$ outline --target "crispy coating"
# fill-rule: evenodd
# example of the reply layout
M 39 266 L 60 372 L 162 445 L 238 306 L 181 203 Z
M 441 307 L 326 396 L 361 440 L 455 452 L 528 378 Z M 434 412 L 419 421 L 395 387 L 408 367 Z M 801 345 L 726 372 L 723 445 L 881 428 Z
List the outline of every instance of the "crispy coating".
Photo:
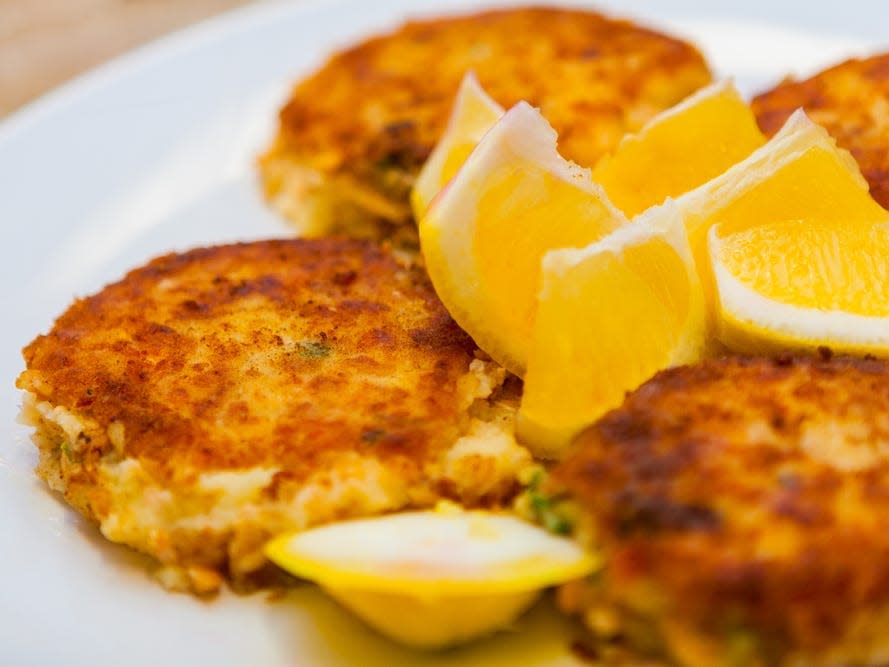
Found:
M 23 350 L 27 366 L 16 384 L 31 394 L 25 414 L 37 427 L 42 459 L 39 472 L 80 511 L 100 524 L 106 536 L 146 551 L 166 565 L 239 575 L 259 568 L 264 562 L 259 550 L 269 535 L 330 519 L 431 504 L 440 497 L 455 497 L 470 504 L 495 503 L 513 491 L 512 467 L 501 468 L 462 440 L 467 457 L 454 461 L 451 448 L 472 429 L 471 407 L 496 389 L 504 372 L 486 373 L 485 363 L 474 359 L 475 346 L 446 313 L 421 269 L 400 263 L 389 250 L 371 242 L 331 238 L 226 245 L 159 257 L 91 297 L 75 302 L 46 335 L 39 336 Z M 501 447 L 518 462 L 524 453 L 511 439 Z M 511 438 L 509 429 L 496 436 Z
M 538 107 L 560 134 L 560 151 L 583 166 L 592 166 L 604 152 L 612 149 L 626 132 L 635 130 L 659 111 L 671 106 L 711 80 L 701 53 L 689 44 L 633 24 L 586 11 L 551 8 L 513 8 L 462 16 L 409 22 L 390 34 L 375 37 L 334 55 L 320 70 L 297 84 L 288 103 L 281 109 L 279 134 L 261 164 L 266 193 L 284 213 L 294 219 L 306 211 L 293 203 L 324 187 L 317 182 L 334 183 L 328 199 L 356 199 L 353 203 L 392 223 L 410 219 L 407 198 L 411 183 L 445 128 L 459 83 L 467 70 L 474 70 L 484 88 L 506 109 L 522 99 Z M 300 169 L 310 168 L 317 183 L 307 184 L 313 178 L 291 178 Z
M 839 146 L 850 151 L 858 162 L 869 185 L 872 196 L 884 207 L 889 207 L 889 52 L 864 59 L 852 59 L 830 68 L 802 81 L 787 79 L 774 88 L 755 97 L 751 105 L 763 131 L 770 135 L 778 131 L 790 114 L 799 107 L 804 108 L 814 121 L 824 126 L 837 141 Z
M 889 412 L 889 363 L 875 360 L 786 358 L 781 360 L 728 358 L 664 371 L 627 397 L 626 402 L 579 436 L 570 454 L 553 474 L 553 492 L 570 494 L 582 515 L 581 532 L 603 548 L 607 564 L 599 587 L 586 601 L 577 601 L 577 589 L 564 594 L 569 606 L 580 612 L 602 603 L 646 628 L 634 641 L 665 651 L 680 665 L 858 665 L 885 664 L 889 626 Z

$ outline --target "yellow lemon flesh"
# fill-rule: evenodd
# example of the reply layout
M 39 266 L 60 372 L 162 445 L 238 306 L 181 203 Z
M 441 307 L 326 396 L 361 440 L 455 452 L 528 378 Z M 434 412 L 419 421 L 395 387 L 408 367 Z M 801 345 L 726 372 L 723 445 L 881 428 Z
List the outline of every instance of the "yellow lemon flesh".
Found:
M 748 156 L 766 141 L 751 110 L 731 83 L 723 81 L 704 88 L 677 105 L 653 118 L 638 134 L 626 136 L 612 155 L 603 157 L 593 170 L 593 180 L 602 186 L 614 205 L 630 217 L 666 200 L 685 193 L 705 183 Z
M 776 222 L 725 235 L 721 225 L 710 229 L 709 247 L 719 298 L 718 336 L 727 346 L 743 352 L 760 353 L 786 349 L 809 349 L 824 345 L 836 351 L 889 356 L 889 227 L 885 224 L 807 220 Z
M 834 141 L 823 128 L 814 123 L 800 110 L 793 114 L 779 133 L 744 160 L 704 185 L 676 199 L 687 226 L 690 241 L 708 297 L 712 295 L 712 276 L 707 249 L 707 233 L 714 224 L 719 223 L 725 234 L 750 228 L 765 223 L 789 220 L 817 220 L 832 221 L 861 220 L 876 221 L 889 220 L 889 214 L 873 200 L 857 165 L 849 153 L 837 148 Z
M 483 136 L 497 121 L 504 114 L 504 109 L 483 90 L 473 72 L 469 71 L 465 76 L 458 91 L 446 130 L 427 160 L 417 177 L 411 193 L 411 204 L 415 219 L 420 220 L 428 209 L 429 204 L 447 182 L 453 177 Z
M 518 434 L 539 457 L 556 457 L 578 431 L 621 402 L 626 392 L 637 387 L 660 369 L 701 359 L 707 338 L 704 297 L 696 272 L 683 221 L 670 201 L 602 240 L 580 250 L 550 251 L 543 260 L 543 276 L 518 422 Z
M 455 320 L 491 358 L 518 375 L 524 374 L 539 283 L 541 258 L 549 249 L 583 247 L 628 223 L 625 217 L 611 205 L 600 188 L 592 183 L 589 172 L 563 159 L 556 150 L 557 135 L 547 121 L 528 104 L 521 102 L 507 112 L 484 137 L 451 182 L 438 195 L 419 226 L 421 247 L 429 274 L 438 295 Z
M 345 606 L 378 631 L 402 643 L 423 648 L 436 648 L 463 642 L 506 627 L 537 598 L 542 589 L 590 574 L 596 567 L 596 561 L 571 540 L 553 535 L 513 516 L 477 511 L 441 509 L 433 511 L 412 512 L 338 523 L 276 538 L 265 547 L 268 557 L 284 569 L 300 577 L 314 581 Z

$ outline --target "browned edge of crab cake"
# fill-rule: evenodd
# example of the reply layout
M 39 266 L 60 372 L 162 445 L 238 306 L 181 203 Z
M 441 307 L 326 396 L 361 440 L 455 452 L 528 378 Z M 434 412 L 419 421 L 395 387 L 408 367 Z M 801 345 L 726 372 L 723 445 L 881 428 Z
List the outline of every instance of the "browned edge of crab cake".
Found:
M 757 95 L 751 103 L 762 130 L 770 135 L 776 133 L 794 110 L 802 107 L 813 120 L 827 129 L 841 147 L 850 151 L 858 163 L 876 201 L 885 207 L 889 207 L 889 114 L 889 52 L 863 59 L 852 59 L 827 69 L 805 80 L 786 79 L 770 90 Z
M 547 493 L 574 508 L 577 538 L 602 551 L 604 568 L 596 577 L 568 585 L 560 593 L 562 608 L 582 615 L 592 629 L 602 635 L 621 636 L 638 650 L 668 657 L 673 664 L 701 667 L 740 665 L 812 666 L 885 664 L 889 651 L 889 432 L 889 364 L 883 360 L 788 358 L 726 358 L 661 372 L 581 435 L 548 482 Z
M 421 269 L 399 261 L 388 248 L 369 241 L 332 239 L 268 241 L 204 248 L 157 258 L 94 295 L 75 302 L 50 329 L 23 349 L 27 365 L 16 384 L 26 392 L 22 416 L 36 427 L 35 441 L 40 451 L 39 474 L 75 508 L 97 524 L 108 539 L 127 544 L 158 559 L 161 579 L 168 587 L 203 592 L 216 590 L 226 575 L 242 587 L 267 566 L 261 547 L 270 536 L 326 521 L 434 504 L 439 498 L 452 498 L 471 506 L 499 505 L 515 493 L 517 472 L 531 460 L 511 435 L 516 388 L 503 387 L 505 371 L 475 356 L 474 343 L 451 321 Z
M 459 83 L 468 70 L 474 70 L 484 88 L 506 108 L 523 99 L 538 107 L 560 134 L 559 150 L 583 166 L 592 166 L 603 153 L 614 148 L 626 132 L 637 130 L 656 113 L 671 106 L 711 80 L 704 58 L 692 45 L 626 21 L 576 9 L 526 7 L 408 22 L 393 32 L 373 38 L 333 55 L 318 71 L 298 83 L 280 114 L 279 132 L 260 162 L 264 190 L 271 203 L 308 235 L 322 234 L 331 229 L 367 236 L 392 234 L 411 219 L 408 197 L 413 180 L 445 128 Z

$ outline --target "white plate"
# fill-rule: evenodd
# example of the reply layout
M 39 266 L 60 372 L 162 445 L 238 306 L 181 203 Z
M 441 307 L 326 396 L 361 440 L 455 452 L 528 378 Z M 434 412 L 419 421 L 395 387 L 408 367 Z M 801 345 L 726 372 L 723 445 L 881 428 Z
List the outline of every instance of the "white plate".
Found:
M 252 160 L 273 132 L 276 111 L 291 81 L 318 64 L 334 48 L 367 33 L 435 9 L 437 2 L 349 0 L 335 3 L 262 3 L 217 19 L 129 55 L 56 92 L 0 124 L 0 247 L 3 275 L 0 380 L 0 664 L 9 665 L 317 665 L 504 665 L 549 666 L 575 664 L 567 648 L 574 631 L 545 605 L 537 609 L 513 632 L 459 651 L 424 658 L 379 639 L 308 587 L 272 604 L 263 595 L 241 598 L 226 593 L 212 603 L 167 593 L 149 579 L 141 557 L 105 541 L 38 481 L 32 473 L 36 458 L 25 429 L 14 422 L 20 399 L 12 384 L 22 365 L 19 349 L 50 324 L 75 296 L 88 294 L 132 267 L 163 251 L 238 239 L 289 235 L 289 229 L 258 200 Z M 729 21 L 724 13 L 672 21 L 663 3 L 653 1 L 643 15 L 636 1 L 632 7 L 648 23 L 686 35 L 702 47 L 721 75 L 731 75 L 748 92 L 789 72 L 807 72 L 854 52 L 865 53 L 873 46 L 861 40 L 824 37 L 765 24 Z M 448 10 L 479 3 L 449 2 Z

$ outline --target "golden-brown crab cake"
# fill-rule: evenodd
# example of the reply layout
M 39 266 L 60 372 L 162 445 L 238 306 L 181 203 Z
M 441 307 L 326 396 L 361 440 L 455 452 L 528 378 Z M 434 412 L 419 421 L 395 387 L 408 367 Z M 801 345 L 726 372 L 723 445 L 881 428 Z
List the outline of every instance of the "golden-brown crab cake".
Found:
M 410 22 L 390 34 L 373 38 L 333 56 L 321 69 L 297 84 L 280 115 L 279 133 L 259 164 L 267 198 L 307 236 L 343 230 L 351 235 L 413 237 L 408 195 L 416 174 L 443 132 L 460 82 L 468 70 L 474 70 L 483 87 L 505 108 L 523 99 L 538 107 L 560 133 L 560 151 L 583 166 L 590 166 L 625 135 L 711 80 L 703 56 L 690 44 L 632 24 L 587 11 L 551 8 L 514 8 L 462 16 Z
M 561 590 L 562 607 L 583 616 L 601 634 L 622 635 L 633 648 L 666 657 L 671 664 L 699 667 L 755 666 L 808 667 L 885 665 L 889 659 L 889 425 L 889 363 L 873 360 L 788 358 L 778 359 L 727 358 L 664 371 L 627 397 L 626 402 L 583 433 L 549 480 L 548 492 L 562 499 L 562 512 L 575 512 L 579 538 L 602 550 L 604 567 L 595 580 L 574 583 Z
M 39 474 L 113 541 L 127 544 L 158 559 L 167 586 L 204 592 L 216 589 L 227 574 L 239 585 L 266 566 L 261 546 L 272 535 L 329 520 L 429 505 L 446 496 L 470 505 L 497 505 L 515 491 L 517 473 L 531 458 L 512 438 L 511 413 L 502 369 L 474 357 L 475 346 L 444 311 L 422 270 L 399 262 L 389 250 L 372 242 L 330 238 L 226 245 L 160 257 L 73 306 L 23 351 L 28 366 L 16 383 L 26 392 L 23 417 L 36 427 L 35 441 L 40 451 Z
M 813 120 L 825 127 L 841 147 L 851 151 L 869 184 L 872 196 L 884 207 L 889 207 L 889 52 L 864 59 L 849 60 L 801 81 L 787 79 L 774 88 L 755 97 L 752 103 L 752 107 L 764 132 L 774 134 L 795 109 L 802 107 Z

